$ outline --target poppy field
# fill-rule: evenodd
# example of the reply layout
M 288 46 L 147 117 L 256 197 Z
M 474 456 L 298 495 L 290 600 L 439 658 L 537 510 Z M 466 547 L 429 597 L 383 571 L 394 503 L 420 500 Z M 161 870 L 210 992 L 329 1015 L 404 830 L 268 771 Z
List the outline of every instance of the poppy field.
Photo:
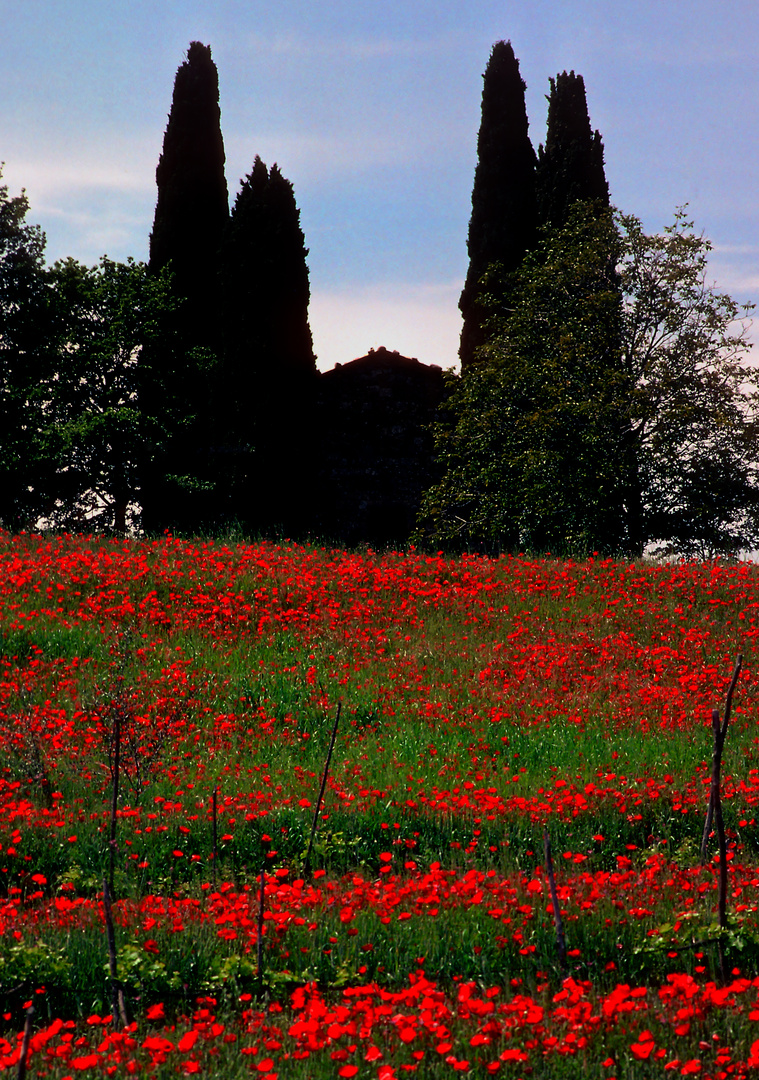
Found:
M 759 567 L 749 563 L 669 564 L 356 552 L 291 544 L 0 535 L 0 1073 L 15 1077 L 187 1076 L 292 1078 L 597 1077 L 609 1080 L 686 1075 L 723 1080 L 759 1074 Z M 726 915 L 718 916 L 721 875 L 717 830 L 703 833 L 712 776 L 712 709 L 723 710 L 737 655 L 743 655 L 725 742 L 720 787 L 725 841 Z

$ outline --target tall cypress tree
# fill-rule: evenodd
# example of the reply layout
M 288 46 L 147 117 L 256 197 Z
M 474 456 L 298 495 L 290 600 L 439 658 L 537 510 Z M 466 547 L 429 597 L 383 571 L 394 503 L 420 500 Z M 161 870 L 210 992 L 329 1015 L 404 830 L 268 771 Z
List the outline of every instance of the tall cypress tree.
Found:
M 156 173 L 158 195 L 153 228 L 150 239 L 150 269 L 157 272 L 170 262 L 177 295 L 183 299 L 183 317 L 190 320 L 194 345 L 214 346 L 215 341 L 217 302 L 217 258 L 219 245 L 229 214 L 227 185 L 224 172 L 225 156 L 220 121 L 218 72 L 209 47 L 195 41 L 190 44 L 186 60 L 177 71 L 170 114 Z
M 292 184 L 284 178 L 276 164 L 270 170 L 257 156 L 252 171 L 241 183 L 224 237 L 221 256 L 226 332 L 226 350 L 243 369 L 255 368 L 267 382 L 279 382 L 312 374 L 316 371 L 308 313 L 310 292 L 305 243 Z
M 305 243 L 292 185 L 274 164 L 270 171 L 258 156 L 238 192 L 221 249 L 224 337 L 223 375 L 218 384 L 217 413 L 227 450 L 228 511 L 261 530 L 280 527 L 297 532 L 307 526 L 306 454 L 311 456 L 312 410 L 317 375 L 308 315 L 310 292 Z
M 501 275 L 507 275 L 518 268 L 527 250 L 533 246 L 536 233 L 535 153 L 529 138 L 525 99 L 525 84 L 519 73 L 519 65 L 510 42 L 500 41 L 494 45 L 484 76 L 481 121 L 478 138 L 478 157 L 472 195 L 472 211 L 468 235 L 469 270 L 459 304 L 463 319 L 459 356 L 464 370 L 472 363 L 476 349 L 485 342 L 486 335 L 481 325 L 488 314 L 479 303 L 482 277 L 492 264 L 499 264 Z M 505 288 L 505 279 L 500 282 L 499 292 Z
M 220 352 L 219 246 L 229 217 L 227 186 L 224 171 L 225 157 L 220 122 L 218 73 L 209 47 L 194 40 L 189 46 L 187 58 L 176 73 L 172 104 L 156 174 L 158 195 L 150 246 L 149 269 L 155 274 L 168 266 L 173 275 L 173 290 L 178 302 L 177 310 L 166 319 L 163 345 L 142 354 L 141 401 L 144 412 L 155 420 L 156 444 L 147 452 L 142 481 L 143 523 L 147 530 L 159 530 L 169 526 L 189 530 L 212 524 L 215 467 L 210 443 L 212 419 L 209 404 L 212 397 L 216 358 Z
M 591 131 L 584 81 L 581 75 L 565 71 L 550 81 L 550 87 L 546 143 L 539 148 L 537 171 L 537 196 L 540 225 L 562 227 L 568 222 L 570 206 L 579 200 L 587 201 L 596 200 L 607 208 L 609 204 L 609 191 L 604 169 L 603 145 L 600 133 Z

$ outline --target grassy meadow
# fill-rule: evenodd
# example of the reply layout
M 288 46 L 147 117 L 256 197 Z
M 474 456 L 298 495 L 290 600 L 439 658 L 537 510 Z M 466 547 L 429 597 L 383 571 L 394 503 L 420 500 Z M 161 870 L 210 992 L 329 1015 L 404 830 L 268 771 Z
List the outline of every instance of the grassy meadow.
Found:
M 27 1027 L 26 1075 L 61 1080 L 82 1076 L 319 1078 L 594 1077 L 615 1080 L 664 1076 L 743 1077 L 759 1068 L 759 668 L 759 567 L 752 564 L 659 564 L 344 551 L 289 544 L 0 535 L 0 1071 L 16 1077 Z M 727 847 L 727 919 L 720 928 L 718 836 L 700 853 L 712 768 L 712 709 L 722 710 L 737 654 L 744 656 L 725 744 L 720 787 Z M 550 841 L 560 927 L 552 901 L 545 840 Z

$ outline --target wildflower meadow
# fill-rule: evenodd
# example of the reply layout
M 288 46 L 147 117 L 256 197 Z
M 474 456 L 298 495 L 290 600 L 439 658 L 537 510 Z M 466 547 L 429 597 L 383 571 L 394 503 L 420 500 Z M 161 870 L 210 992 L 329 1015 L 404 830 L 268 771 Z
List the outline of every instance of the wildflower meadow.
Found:
M 12 1077 L 190 1076 L 281 1078 L 596 1077 L 611 1080 L 684 1075 L 725 1080 L 759 1074 L 759 674 L 759 567 L 749 563 L 658 563 L 356 552 L 291 544 L 0 535 L 0 1072 Z M 706 821 L 714 779 L 715 709 L 724 739 L 714 816 Z

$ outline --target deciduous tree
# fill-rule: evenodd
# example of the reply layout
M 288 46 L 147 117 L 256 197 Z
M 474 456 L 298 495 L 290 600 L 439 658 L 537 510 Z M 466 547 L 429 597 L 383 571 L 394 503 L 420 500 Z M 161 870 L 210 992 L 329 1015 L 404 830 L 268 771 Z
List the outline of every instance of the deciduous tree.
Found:
M 38 390 L 46 335 L 46 297 L 44 263 L 45 236 L 39 226 L 30 224 L 26 220 L 29 207 L 26 195 L 10 196 L 6 184 L 0 186 L 0 524 L 7 528 L 16 528 L 33 518 L 45 477 L 39 440 L 41 421 Z
M 749 360 L 749 310 L 708 282 L 708 257 L 712 244 L 695 230 L 684 208 L 677 211 L 673 223 L 657 234 L 647 234 L 635 215 L 616 214 L 621 241 L 618 275 L 624 300 L 622 341 L 625 372 L 633 390 L 630 406 L 631 425 L 637 450 L 644 512 L 644 541 L 663 552 L 695 556 L 711 556 L 755 547 L 759 541 L 759 373 Z
M 50 323 L 52 332 L 48 347 L 46 376 L 39 387 L 43 417 L 41 440 L 48 471 L 47 498 L 43 511 L 47 523 L 60 527 L 123 532 L 140 524 L 141 475 L 150 468 L 149 447 L 156 447 L 166 435 L 156 419 L 141 412 L 138 389 L 143 370 L 138 362 L 141 349 L 150 348 L 164 331 L 163 316 L 174 307 L 168 272 L 150 275 L 144 263 L 117 263 L 103 256 L 98 266 L 89 268 L 71 259 L 54 264 L 48 275 Z

